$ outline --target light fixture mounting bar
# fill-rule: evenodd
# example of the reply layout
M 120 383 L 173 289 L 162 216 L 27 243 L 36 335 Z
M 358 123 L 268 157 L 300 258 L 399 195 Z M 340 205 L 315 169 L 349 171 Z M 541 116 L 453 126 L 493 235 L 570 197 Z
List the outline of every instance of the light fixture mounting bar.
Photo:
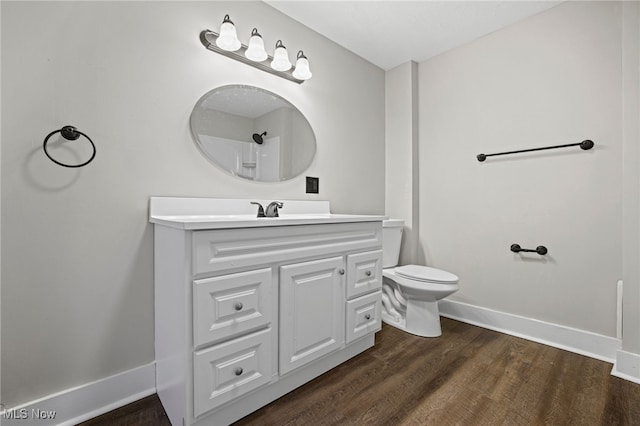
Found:
M 220 34 L 210 30 L 203 30 L 200 34 L 200 40 L 204 47 L 210 50 L 225 56 L 256 68 L 269 73 L 299 84 L 301 84 L 305 81 L 293 77 L 292 73 L 295 67 L 288 71 L 277 71 L 262 62 L 272 61 L 273 58 L 270 54 L 265 61 L 261 62 L 252 61 L 245 57 L 244 53 L 248 46 L 241 44 L 241 48 L 238 50 L 233 52 L 224 50 L 220 48 L 215 44 L 215 40 Z

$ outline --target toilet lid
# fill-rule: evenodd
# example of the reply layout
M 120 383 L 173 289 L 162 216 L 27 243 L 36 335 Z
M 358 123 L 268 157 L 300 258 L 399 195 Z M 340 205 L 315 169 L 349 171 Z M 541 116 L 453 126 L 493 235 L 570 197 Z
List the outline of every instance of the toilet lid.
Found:
M 399 276 L 410 279 L 434 283 L 450 284 L 458 282 L 458 277 L 452 273 L 434 268 L 425 266 L 415 265 L 407 265 L 405 266 L 398 267 L 394 270 Z

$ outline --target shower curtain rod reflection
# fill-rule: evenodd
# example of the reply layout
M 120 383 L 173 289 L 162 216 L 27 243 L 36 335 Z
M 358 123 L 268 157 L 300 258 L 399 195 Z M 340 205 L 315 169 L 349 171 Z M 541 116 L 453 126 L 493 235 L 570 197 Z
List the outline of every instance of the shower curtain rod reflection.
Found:
M 585 140 L 579 143 L 575 143 L 560 145 L 552 146 L 536 148 L 520 150 L 489 154 L 478 154 L 476 157 L 479 162 L 484 162 L 488 158 L 486 157 L 528 152 L 569 147 L 575 146 L 579 146 L 583 150 L 588 150 L 594 147 L 594 142 L 590 140 Z

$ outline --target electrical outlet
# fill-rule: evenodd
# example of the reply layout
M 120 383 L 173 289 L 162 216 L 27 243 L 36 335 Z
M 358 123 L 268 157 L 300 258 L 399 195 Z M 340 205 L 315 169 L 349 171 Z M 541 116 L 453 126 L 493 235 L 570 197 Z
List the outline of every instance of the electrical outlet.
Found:
M 306 179 L 306 193 L 314 194 L 318 194 L 319 192 L 319 178 L 317 177 L 311 177 L 307 176 Z

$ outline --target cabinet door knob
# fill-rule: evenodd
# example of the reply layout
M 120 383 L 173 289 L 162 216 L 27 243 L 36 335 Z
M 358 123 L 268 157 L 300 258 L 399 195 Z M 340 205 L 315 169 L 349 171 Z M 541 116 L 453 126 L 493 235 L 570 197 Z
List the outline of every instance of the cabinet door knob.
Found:
M 368 278 L 369 277 L 372 275 L 372 272 L 368 270 L 365 272 L 365 274 Z
M 243 369 L 241 368 L 237 368 L 235 371 L 235 375 L 238 376 L 242 375 L 243 371 Z
M 370 320 L 371 319 L 371 315 L 370 314 L 366 314 L 365 317 L 366 320 Z
M 339 269 L 339 271 L 338 271 L 340 275 L 344 275 L 345 274 L 345 270 L 343 269 Z
M 240 302 L 239 302 L 234 305 L 235 310 L 238 311 L 242 310 L 243 306 L 244 305 Z

